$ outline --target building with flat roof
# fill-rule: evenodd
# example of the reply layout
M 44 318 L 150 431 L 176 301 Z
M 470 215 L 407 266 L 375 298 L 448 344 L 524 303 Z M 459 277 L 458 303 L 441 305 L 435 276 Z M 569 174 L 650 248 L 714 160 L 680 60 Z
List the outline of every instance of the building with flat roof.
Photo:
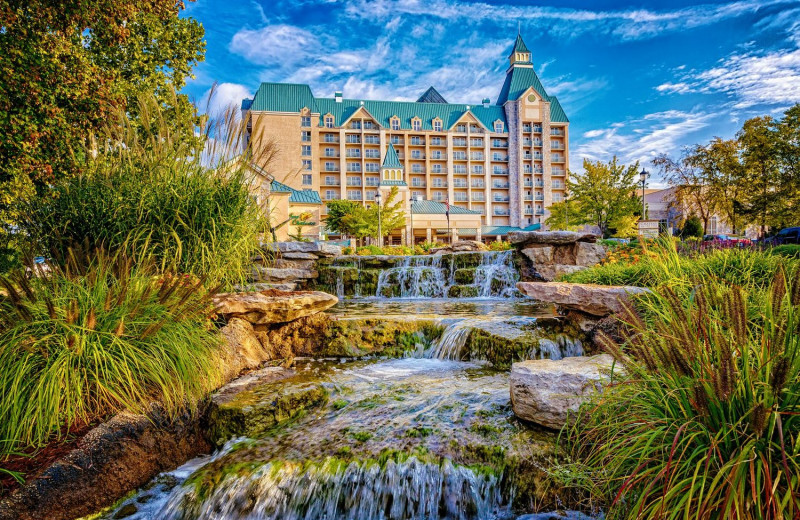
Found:
M 564 199 L 568 172 L 569 121 L 556 96 L 549 96 L 536 74 L 530 51 L 519 34 L 512 47 L 505 79 L 495 103 L 487 98 L 476 104 L 451 104 L 432 86 L 414 102 L 347 99 L 338 91 L 333 98 L 316 98 L 307 84 L 262 83 L 254 97 L 241 102 L 251 143 L 273 142 L 277 147 L 268 164 L 257 165 L 281 186 L 299 193 L 289 194 L 286 211 L 293 212 L 292 198 L 304 200 L 304 211 L 313 206 L 316 225 L 303 229 L 308 236 L 324 234 L 325 200 L 347 199 L 372 204 L 379 191 L 384 197 L 395 185 L 405 201 L 407 228 L 395 234 L 394 242 L 443 238 L 441 222 L 446 205 L 450 206 L 451 227 L 460 238 L 495 238 L 515 229 L 536 229 L 543 224 L 549 206 Z M 309 207 L 307 200 L 320 201 Z

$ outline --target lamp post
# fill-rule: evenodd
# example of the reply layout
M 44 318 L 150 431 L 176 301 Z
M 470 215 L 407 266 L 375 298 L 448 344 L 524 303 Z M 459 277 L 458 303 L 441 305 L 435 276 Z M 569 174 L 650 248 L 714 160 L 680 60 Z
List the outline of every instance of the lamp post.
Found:
M 645 220 L 646 218 L 645 192 L 646 181 L 650 174 L 644 168 L 640 173 L 640 179 L 642 186 L 642 213 L 641 220 Z
M 378 246 L 382 248 L 382 243 L 381 216 L 381 207 L 382 197 L 379 191 L 375 196 L 375 201 L 377 205 L 378 211 Z
M 565 203 L 565 229 L 568 230 L 569 224 L 569 194 L 567 194 L 564 201 Z
M 414 236 L 413 217 L 413 206 L 415 202 L 419 202 L 423 199 L 418 195 L 412 195 L 410 199 L 410 217 L 411 225 L 409 243 L 410 247 L 414 248 L 415 244 Z

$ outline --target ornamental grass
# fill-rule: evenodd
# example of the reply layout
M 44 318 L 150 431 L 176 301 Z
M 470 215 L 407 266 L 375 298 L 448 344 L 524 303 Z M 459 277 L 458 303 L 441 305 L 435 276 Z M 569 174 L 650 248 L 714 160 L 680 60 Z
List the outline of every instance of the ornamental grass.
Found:
M 800 274 L 779 264 L 761 300 L 748 294 L 758 290 L 759 280 L 744 279 L 742 286 L 709 277 L 691 279 L 692 291 L 686 299 L 670 287 L 661 288 L 657 297 L 638 303 L 645 306 L 646 322 L 641 311 L 628 306 L 622 318 L 622 342 L 601 335 L 604 349 L 613 356 L 618 366 L 614 383 L 581 409 L 573 427 L 562 432 L 577 465 L 565 471 L 579 475 L 584 488 L 607 504 L 609 519 L 752 519 L 785 520 L 800 518 Z M 761 276 L 756 269 L 749 268 L 750 276 Z M 761 301 L 754 310 L 753 301 Z

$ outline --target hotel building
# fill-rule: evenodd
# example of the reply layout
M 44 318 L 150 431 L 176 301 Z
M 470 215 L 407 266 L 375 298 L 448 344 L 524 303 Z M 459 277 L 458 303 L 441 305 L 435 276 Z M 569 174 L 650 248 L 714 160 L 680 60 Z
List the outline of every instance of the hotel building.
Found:
M 391 188 L 397 185 L 408 212 L 413 211 L 415 241 L 443 237 L 445 201 L 450 204 L 451 226 L 459 238 L 492 239 L 515 229 L 538 229 L 546 218 L 548 206 L 564 199 L 568 169 L 569 120 L 556 97 L 548 95 L 534 70 L 531 53 L 518 35 L 510 54 L 505 80 L 494 104 L 488 98 L 474 105 L 448 103 L 432 86 L 415 102 L 347 99 L 338 91 L 333 98 L 316 98 L 307 84 L 262 83 L 253 99 L 243 100 L 242 109 L 252 142 L 274 141 L 277 149 L 268 164 L 256 165 L 278 184 L 265 183 L 265 189 L 278 187 L 274 194 L 288 194 L 288 212 L 293 212 L 292 198 L 302 201 L 307 212 L 310 200 L 317 209 L 313 219 L 321 225 L 304 229 L 308 236 L 324 234 L 325 200 L 348 199 L 371 205 L 380 191 L 384 199 Z M 407 241 L 412 219 L 407 218 L 407 228 L 396 234 L 395 241 Z

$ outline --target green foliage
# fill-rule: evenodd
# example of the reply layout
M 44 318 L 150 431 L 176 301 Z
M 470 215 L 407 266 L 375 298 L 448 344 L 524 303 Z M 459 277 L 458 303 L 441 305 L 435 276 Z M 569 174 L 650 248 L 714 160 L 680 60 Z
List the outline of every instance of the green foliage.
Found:
M 125 110 L 141 124 L 135 100 L 142 93 L 156 95 L 173 117 L 191 113 L 187 96 L 170 96 L 170 90 L 181 88 L 193 65 L 204 58 L 203 28 L 193 19 L 179 15 L 183 2 L 160 0 L 140 2 L 130 0 L 74 3 L 67 6 L 42 0 L 27 0 L 0 3 L 0 165 L 0 201 L 18 196 L 32 184 L 41 189 L 56 180 L 82 171 L 91 157 L 91 148 L 107 136 L 105 129 L 117 110 Z M 193 132 L 183 132 L 183 138 L 193 138 Z M 183 118 L 169 117 L 168 122 Z
M 91 422 L 123 409 L 142 413 L 153 400 L 159 400 L 169 413 L 178 413 L 220 383 L 216 351 L 219 340 L 207 321 L 214 308 L 202 280 L 184 275 L 158 274 L 155 263 L 141 259 L 136 263 L 121 253 L 110 257 L 101 251 L 91 254 L 70 250 L 62 263 L 37 268 L 38 275 L 28 279 L 22 269 L 0 279 L 7 295 L 0 299 L 0 425 L 0 438 L 7 441 L 3 454 L 21 448 L 41 446 L 53 438 L 59 438 L 72 426 Z
M 570 197 L 569 216 L 570 225 L 572 225 L 574 211 L 575 221 L 589 223 L 599 227 L 603 236 L 608 236 L 613 222 L 623 217 L 629 216 L 641 210 L 641 202 L 636 193 L 639 166 L 638 162 L 629 166 L 618 164 L 616 156 L 608 163 L 583 161 L 584 173 L 572 173 L 569 182 Z
M 544 223 L 552 230 L 575 230 L 580 227 L 591 222 L 589 216 L 577 202 L 567 199 L 566 201 L 553 203 L 548 209 L 550 214 Z
M 501 240 L 501 241 L 494 240 L 488 243 L 488 247 L 490 251 L 504 251 L 509 250 L 514 248 L 510 242 Z
M 92 245 L 102 245 L 111 250 L 124 247 L 131 253 L 153 255 L 164 269 L 205 276 L 213 283 L 224 280 L 230 282 L 243 280 L 249 271 L 252 256 L 259 250 L 259 233 L 265 229 L 264 217 L 250 195 L 246 155 L 238 160 L 208 167 L 202 163 L 202 144 L 172 138 L 169 126 L 158 123 L 166 116 L 155 97 L 141 99 L 140 112 L 150 114 L 147 124 L 142 126 L 130 121 L 120 123 L 125 130 L 117 137 L 126 146 L 110 148 L 98 155 L 89 173 L 56 181 L 44 197 L 31 201 L 21 213 L 20 227 L 33 241 L 38 254 L 54 253 L 62 257 L 70 246 L 88 241 Z M 226 128 L 235 135 L 239 128 Z M 221 129 L 215 127 L 214 132 L 219 136 Z M 236 142 L 227 145 L 235 150 Z
M 621 215 L 614 219 L 610 224 L 611 227 L 614 231 L 613 236 L 617 238 L 632 238 L 637 236 L 638 232 L 638 228 L 637 226 L 639 217 L 632 215 Z
M 334 233 L 338 233 L 342 235 L 351 236 L 356 236 L 357 230 L 350 227 L 348 222 L 343 220 L 348 216 L 362 210 L 362 205 L 358 202 L 347 200 L 332 200 L 325 203 L 327 210 L 326 225 L 327 229 Z
M 614 383 L 581 408 L 572 428 L 566 432 L 567 445 L 575 459 L 582 462 L 583 485 L 610 505 L 608 518 L 665 519 L 693 518 L 713 520 L 735 518 L 783 519 L 800 516 L 800 374 L 800 274 L 789 275 L 779 267 L 764 302 L 754 309 L 749 308 L 754 295 L 725 281 L 694 278 L 694 296 L 686 299 L 667 287 L 647 304 L 648 324 L 629 306 L 623 317 L 622 344 L 603 336 L 604 347 L 625 371 L 625 376 L 617 370 Z M 743 279 L 744 287 L 757 288 L 762 279 Z M 759 314 L 757 321 L 748 319 L 753 314 Z
M 696 215 L 692 215 L 685 221 L 681 230 L 680 236 L 684 239 L 693 238 L 699 238 L 703 237 L 704 233 L 704 229 L 703 224 L 700 219 Z
M 784 244 L 772 248 L 770 252 L 775 255 L 777 255 L 791 258 L 800 259 L 800 244 Z

